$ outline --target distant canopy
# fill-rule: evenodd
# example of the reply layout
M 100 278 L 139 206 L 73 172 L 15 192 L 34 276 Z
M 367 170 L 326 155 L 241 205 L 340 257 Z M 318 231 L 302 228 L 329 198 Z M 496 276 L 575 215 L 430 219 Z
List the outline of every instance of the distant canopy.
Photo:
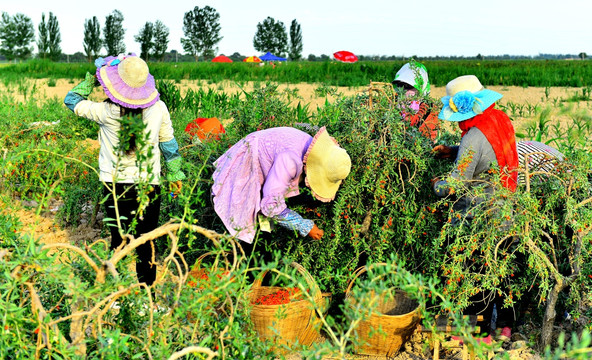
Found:
M 212 59 L 212 62 L 230 63 L 234 62 L 228 57 L 224 55 L 219 55 Z
M 255 56 L 251 56 L 246 58 L 242 61 L 245 62 L 253 62 L 260 63 L 262 61 L 259 57 Z
M 349 63 L 353 63 L 357 61 L 358 59 L 356 55 L 351 52 L 347 51 L 338 51 L 333 54 L 335 59 L 339 61 Z
M 260 56 L 260 59 L 264 61 L 287 61 L 287 59 L 285 58 L 279 57 L 274 55 L 269 52 L 262 56 Z

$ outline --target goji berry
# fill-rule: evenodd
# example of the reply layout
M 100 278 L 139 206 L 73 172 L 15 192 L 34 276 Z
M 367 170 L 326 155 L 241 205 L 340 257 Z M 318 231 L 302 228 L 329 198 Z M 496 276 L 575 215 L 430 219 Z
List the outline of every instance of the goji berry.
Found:
M 291 288 L 281 289 L 271 294 L 264 295 L 252 302 L 252 304 L 259 305 L 275 305 L 286 304 L 292 301 L 296 301 L 301 299 L 301 296 L 292 296 L 297 294 L 301 289 L 294 287 L 296 288 Z

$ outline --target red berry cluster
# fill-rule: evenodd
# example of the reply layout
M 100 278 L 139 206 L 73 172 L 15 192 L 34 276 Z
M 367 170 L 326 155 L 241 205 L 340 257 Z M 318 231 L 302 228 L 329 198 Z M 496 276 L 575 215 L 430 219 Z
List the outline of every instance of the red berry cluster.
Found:
M 268 295 L 264 295 L 252 302 L 252 304 L 259 305 L 273 305 L 286 304 L 292 301 L 296 301 L 301 300 L 302 297 L 300 293 L 300 288 L 295 287 L 282 289 Z
M 189 274 L 188 283 L 187 283 L 189 287 L 196 287 L 198 283 L 199 282 L 204 281 L 208 282 L 210 278 L 210 274 L 204 269 L 192 269 Z M 220 274 L 216 275 L 218 279 L 220 279 L 225 276 L 226 276 L 230 273 L 227 269 Z

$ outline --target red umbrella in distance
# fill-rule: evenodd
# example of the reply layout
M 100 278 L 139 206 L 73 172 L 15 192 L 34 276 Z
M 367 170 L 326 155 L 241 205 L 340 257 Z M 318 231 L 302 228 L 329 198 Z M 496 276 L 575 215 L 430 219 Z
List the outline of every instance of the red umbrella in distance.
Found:
M 212 59 L 212 62 L 231 63 L 234 62 L 228 57 L 224 55 L 220 55 Z
M 357 61 L 358 59 L 356 55 L 351 52 L 347 51 L 338 51 L 333 54 L 335 59 L 340 61 L 342 62 L 353 63 Z

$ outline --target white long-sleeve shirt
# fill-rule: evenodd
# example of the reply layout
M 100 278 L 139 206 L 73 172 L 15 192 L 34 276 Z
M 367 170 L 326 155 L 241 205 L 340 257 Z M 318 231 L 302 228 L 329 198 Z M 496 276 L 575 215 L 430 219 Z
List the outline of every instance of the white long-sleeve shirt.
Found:
M 160 184 L 160 178 L 161 168 L 159 143 L 165 143 L 175 139 L 169 112 L 165 104 L 160 100 L 153 105 L 143 110 L 143 121 L 146 125 L 145 132 L 148 136 L 148 143 L 152 150 L 152 156 L 147 159 L 147 163 L 141 165 L 142 173 L 136 164 L 136 154 L 118 156 L 115 149 L 118 147 L 119 141 L 118 133 L 121 125 L 120 106 L 109 102 L 96 102 L 88 100 L 82 100 L 75 105 L 74 110 L 75 114 L 98 123 L 100 127 L 98 138 L 100 145 L 99 160 L 100 180 L 106 182 L 129 183 L 136 183 L 147 180 L 154 185 Z M 150 168 L 150 172 L 145 171 Z

